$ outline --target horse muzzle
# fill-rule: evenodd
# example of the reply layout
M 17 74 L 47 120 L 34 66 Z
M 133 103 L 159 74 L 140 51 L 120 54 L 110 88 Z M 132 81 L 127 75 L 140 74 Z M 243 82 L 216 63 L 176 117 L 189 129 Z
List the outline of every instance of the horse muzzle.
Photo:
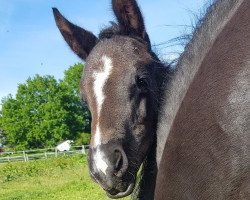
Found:
M 106 144 L 101 144 L 94 148 L 90 148 L 88 155 L 88 162 L 91 176 L 96 182 L 100 184 L 110 198 L 119 198 L 127 196 L 132 193 L 135 183 L 135 179 L 133 175 L 129 172 L 128 167 L 128 160 L 126 155 L 122 147 L 119 143 L 113 141 Z

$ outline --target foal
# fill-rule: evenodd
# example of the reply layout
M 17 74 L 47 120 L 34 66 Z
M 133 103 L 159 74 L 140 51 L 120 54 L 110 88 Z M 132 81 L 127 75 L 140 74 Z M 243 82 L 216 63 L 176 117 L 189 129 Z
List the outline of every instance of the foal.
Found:
M 75 53 L 86 62 L 82 79 L 80 85 L 81 97 L 88 105 L 92 116 L 91 135 L 91 142 L 88 156 L 88 160 L 91 177 L 98 182 L 111 198 L 117 198 L 126 196 L 132 193 L 135 185 L 137 173 L 142 163 L 145 161 L 142 180 L 139 195 L 152 199 L 154 194 L 154 183 L 157 170 L 156 163 L 156 129 L 161 96 L 162 96 L 162 90 L 168 79 L 170 71 L 168 67 L 164 66 L 153 52 L 151 48 L 151 44 L 145 28 L 143 17 L 135 0 L 112 0 L 113 9 L 118 22 L 110 27 L 101 31 L 98 38 L 90 32 L 75 25 L 70 22 L 61 15 L 57 9 L 53 9 L 56 22 L 58 27 L 66 41 Z

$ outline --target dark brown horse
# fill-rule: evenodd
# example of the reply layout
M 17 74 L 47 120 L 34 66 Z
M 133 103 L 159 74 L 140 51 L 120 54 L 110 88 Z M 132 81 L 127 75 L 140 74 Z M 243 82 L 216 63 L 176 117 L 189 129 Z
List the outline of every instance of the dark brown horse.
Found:
M 209 10 L 202 23 L 196 31 L 192 40 L 187 46 L 177 65 L 176 71 L 172 72 L 168 66 L 163 65 L 151 49 L 150 41 L 145 28 L 142 15 L 135 0 L 113 0 L 112 4 L 118 23 L 102 31 L 97 37 L 90 32 L 71 23 L 62 16 L 57 9 L 53 9 L 57 24 L 65 40 L 76 54 L 86 62 L 83 76 L 80 85 L 82 99 L 87 103 L 92 115 L 92 130 L 91 147 L 88 157 L 90 172 L 93 179 L 98 182 L 111 198 L 117 198 L 126 196 L 132 193 L 135 185 L 136 177 L 139 167 L 143 164 L 142 176 L 138 194 L 138 199 L 249 199 L 250 191 L 250 157 L 249 109 L 250 23 L 250 0 L 218 0 Z
M 162 112 L 160 117 L 157 135 L 158 139 L 158 159 L 161 160 L 156 184 L 155 199 L 234 199 L 250 199 L 250 0 L 218 0 L 210 9 L 205 17 L 201 26 L 195 33 L 193 39 L 186 48 L 178 63 L 176 71 L 171 83 L 169 83 Z M 160 149 L 163 145 L 165 149 Z

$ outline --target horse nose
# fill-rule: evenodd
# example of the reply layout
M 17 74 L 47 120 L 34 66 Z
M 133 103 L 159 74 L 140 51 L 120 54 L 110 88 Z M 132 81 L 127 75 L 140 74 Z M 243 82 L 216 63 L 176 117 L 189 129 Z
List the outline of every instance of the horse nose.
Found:
M 126 155 L 122 147 L 112 144 L 108 144 L 110 145 L 100 145 L 96 148 L 90 149 L 89 154 L 89 167 L 93 178 L 99 182 L 104 182 L 108 183 L 109 187 L 114 184 L 110 183 L 117 178 L 121 178 L 126 172 L 128 167 L 128 160 Z

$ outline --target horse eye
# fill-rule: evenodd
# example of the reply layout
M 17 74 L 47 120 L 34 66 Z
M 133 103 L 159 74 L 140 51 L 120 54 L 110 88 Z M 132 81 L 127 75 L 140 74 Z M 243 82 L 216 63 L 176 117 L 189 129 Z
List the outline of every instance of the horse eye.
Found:
M 148 80 L 145 78 L 141 78 L 137 76 L 136 79 L 136 84 L 138 88 L 144 92 L 146 92 L 149 86 Z

